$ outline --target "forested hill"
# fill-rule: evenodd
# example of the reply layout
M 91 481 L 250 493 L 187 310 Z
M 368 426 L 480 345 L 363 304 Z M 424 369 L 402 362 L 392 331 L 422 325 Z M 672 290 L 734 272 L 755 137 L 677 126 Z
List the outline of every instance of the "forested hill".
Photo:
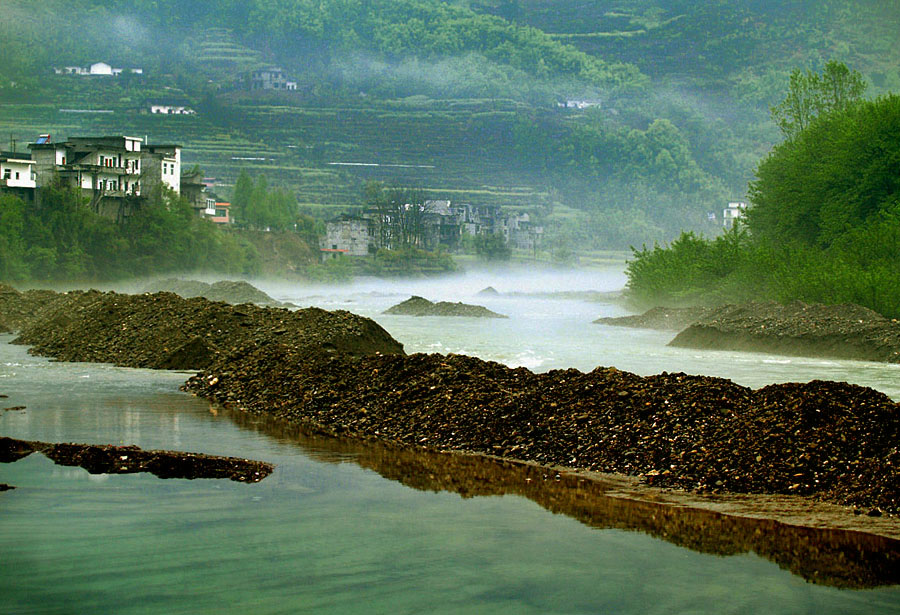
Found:
M 606 248 L 670 240 L 684 227 L 713 234 L 720 226 L 707 221 L 728 200 L 743 199 L 757 163 L 781 138 L 767 110 L 783 97 L 793 68 L 819 69 L 828 58 L 842 61 L 865 76 L 871 95 L 900 90 L 900 3 L 874 0 L 749 0 L 745 2 L 662 0 L 246 0 L 4 0 L 0 23 L 4 60 L 0 65 L 0 133 L 24 144 L 39 134 L 131 133 L 184 144 L 187 164 L 200 164 L 226 197 L 242 169 L 294 192 L 305 211 L 320 218 L 362 203 L 368 180 L 419 186 L 435 198 L 501 205 L 530 212 L 546 227 L 548 240 L 564 247 Z M 245 79 L 250 70 L 277 65 L 298 85 L 296 92 L 250 92 Z M 52 74 L 55 66 L 83 66 L 99 61 L 144 72 L 108 80 Z M 149 102 L 162 100 L 183 103 L 198 111 L 191 117 L 147 116 Z M 561 108 L 567 101 L 590 103 L 586 108 Z

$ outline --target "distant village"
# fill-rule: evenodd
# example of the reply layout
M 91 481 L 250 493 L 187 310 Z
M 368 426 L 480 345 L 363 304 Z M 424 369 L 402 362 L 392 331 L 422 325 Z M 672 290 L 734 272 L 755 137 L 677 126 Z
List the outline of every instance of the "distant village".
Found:
M 182 146 L 175 144 L 150 144 L 138 137 L 123 136 L 71 137 L 62 141 L 54 141 L 49 133 L 28 144 L 29 152 L 0 151 L 0 192 L 12 193 L 40 208 L 41 187 L 55 185 L 80 190 L 92 211 L 102 216 L 119 221 L 132 214 L 160 184 L 184 197 L 198 216 L 220 225 L 232 225 L 231 204 L 219 198 L 212 190 L 212 182 L 203 178 L 201 172 L 182 171 Z M 464 246 L 464 237 L 500 237 L 507 248 L 535 254 L 541 247 L 544 229 L 533 222 L 529 213 L 507 213 L 498 205 L 478 205 L 440 200 L 427 200 L 423 203 L 405 203 L 391 213 L 370 206 L 357 213 L 346 213 L 326 222 L 319 248 L 322 261 L 345 257 L 368 257 L 382 248 L 393 249 L 401 245 L 395 233 L 389 232 L 393 226 L 406 223 L 396 218 L 414 219 L 416 226 L 414 246 L 430 251 L 459 252 Z M 729 229 L 744 213 L 746 202 L 731 202 L 723 211 L 723 225 Z M 715 212 L 710 212 L 710 220 L 716 220 Z

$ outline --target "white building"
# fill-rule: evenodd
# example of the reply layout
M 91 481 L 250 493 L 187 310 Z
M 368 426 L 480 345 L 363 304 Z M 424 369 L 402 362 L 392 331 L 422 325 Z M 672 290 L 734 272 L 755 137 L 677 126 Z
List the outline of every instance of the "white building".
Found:
M 110 76 L 115 74 L 112 67 L 108 64 L 104 62 L 97 62 L 90 65 L 89 70 L 89 75 L 106 75 Z M 118 69 L 120 73 L 122 69 Z
M 34 169 L 34 161 L 30 159 L 30 154 L 15 152 L 0 152 L 0 188 L 13 188 L 34 189 L 36 186 L 36 175 Z
M 747 202 L 729 202 L 727 207 L 723 211 L 723 226 L 726 228 L 731 228 L 737 220 L 744 217 L 744 213 L 747 207 Z
M 153 114 L 176 115 L 195 115 L 195 111 L 191 108 L 184 105 L 175 104 L 151 103 L 150 106 L 150 113 Z
M 181 194 L 181 145 L 146 145 L 143 156 L 144 172 L 148 181 L 153 182 L 159 181 L 170 188 L 177 194 Z

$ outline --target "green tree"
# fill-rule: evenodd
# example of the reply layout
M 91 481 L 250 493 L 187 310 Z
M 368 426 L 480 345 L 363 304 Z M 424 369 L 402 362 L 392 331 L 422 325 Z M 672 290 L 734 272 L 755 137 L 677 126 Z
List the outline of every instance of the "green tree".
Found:
M 247 213 L 253 194 L 254 183 L 252 179 L 245 169 L 242 169 L 236 181 L 231 203 L 233 215 L 239 224 L 246 224 Z
M 844 111 L 852 104 L 860 100 L 865 91 L 867 85 L 860 73 L 850 69 L 842 63 L 832 60 L 826 64 L 821 74 L 808 70 L 804 71 L 797 69 L 791 73 L 787 96 L 770 110 L 775 122 L 786 138 L 793 138 L 808 127 L 816 117 L 830 113 Z

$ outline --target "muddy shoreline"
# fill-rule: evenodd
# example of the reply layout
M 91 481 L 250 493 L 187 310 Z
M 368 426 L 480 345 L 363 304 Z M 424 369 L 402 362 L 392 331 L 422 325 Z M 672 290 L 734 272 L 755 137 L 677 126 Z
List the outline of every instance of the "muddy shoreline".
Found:
M 17 343 L 32 344 L 31 352 L 66 360 L 96 361 L 143 367 L 170 368 L 174 333 L 192 345 L 180 368 L 205 367 L 183 388 L 226 407 L 287 420 L 333 435 L 389 442 L 397 446 L 484 455 L 571 471 L 623 475 L 648 487 L 677 489 L 709 495 L 793 496 L 840 505 L 846 516 L 900 513 L 900 449 L 900 414 L 896 403 L 872 389 L 836 382 L 772 385 L 755 391 L 724 379 L 665 373 L 645 378 L 612 368 L 598 368 L 586 374 L 574 369 L 537 373 L 461 355 L 404 355 L 402 346 L 373 321 L 348 313 L 311 309 L 292 311 L 246 305 L 232 306 L 202 299 L 183 299 L 169 293 L 134 296 L 89 292 L 40 297 L 46 302 L 23 322 Z

